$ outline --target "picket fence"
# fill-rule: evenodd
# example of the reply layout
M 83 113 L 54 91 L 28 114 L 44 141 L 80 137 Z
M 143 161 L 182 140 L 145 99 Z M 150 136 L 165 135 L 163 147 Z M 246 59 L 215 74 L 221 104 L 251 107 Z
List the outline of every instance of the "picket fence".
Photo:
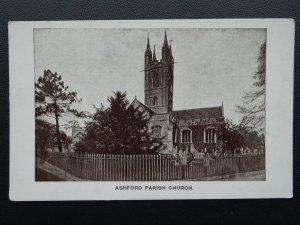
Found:
M 46 160 L 50 163 L 83 180 L 104 181 L 170 181 L 175 180 L 198 179 L 209 177 L 227 175 L 248 172 L 264 170 L 265 164 L 265 158 L 263 154 L 251 155 L 247 155 L 210 157 L 206 157 L 199 155 L 195 157 L 187 163 L 180 159 L 176 158 L 172 155 L 115 155 L 93 154 L 70 154 L 54 152 L 48 152 Z

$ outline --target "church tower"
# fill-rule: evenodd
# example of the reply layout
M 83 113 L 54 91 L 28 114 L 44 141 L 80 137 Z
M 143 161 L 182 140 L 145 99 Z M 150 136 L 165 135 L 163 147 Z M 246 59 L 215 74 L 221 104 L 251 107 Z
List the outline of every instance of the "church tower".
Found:
M 162 50 L 162 58 L 159 60 L 157 60 L 154 45 L 153 52 L 153 56 L 150 45 L 149 34 L 147 41 L 147 47 L 145 53 L 145 65 L 144 69 L 145 73 L 145 105 L 158 114 L 166 114 L 170 113 L 173 109 L 173 83 L 174 59 L 172 55 L 172 51 L 171 44 L 169 46 L 167 38 L 167 34 L 165 31 L 165 35 Z

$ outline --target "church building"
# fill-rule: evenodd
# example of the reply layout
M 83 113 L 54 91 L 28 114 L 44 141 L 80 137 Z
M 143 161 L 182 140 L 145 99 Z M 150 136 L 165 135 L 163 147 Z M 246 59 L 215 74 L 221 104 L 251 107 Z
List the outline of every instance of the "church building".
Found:
M 161 59 L 157 59 L 154 45 L 153 54 L 150 45 L 150 41 L 148 36 L 146 49 L 144 57 L 144 86 L 145 104 L 136 99 L 131 103 L 136 109 L 144 113 L 150 117 L 150 126 L 156 138 L 162 138 L 164 144 L 164 148 L 160 153 L 169 154 L 174 154 L 180 150 L 184 151 L 188 151 L 192 153 L 203 152 L 213 152 L 217 150 L 222 150 L 223 144 L 221 138 L 221 126 L 224 122 L 224 114 L 223 105 L 214 107 L 182 110 L 173 110 L 173 98 L 174 66 L 174 60 L 171 43 L 169 45 L 167 38 L 167 33 L 165 32 Z

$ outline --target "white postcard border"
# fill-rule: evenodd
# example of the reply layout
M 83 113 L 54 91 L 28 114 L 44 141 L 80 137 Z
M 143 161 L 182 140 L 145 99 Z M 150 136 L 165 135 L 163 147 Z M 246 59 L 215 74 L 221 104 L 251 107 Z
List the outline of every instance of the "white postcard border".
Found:
M 222 199 L 245 198 L 290 198 L 293 194 L 292 158 L 293 146 L 293 79 L 294 57 L 294 21 L 290 19 L 220 19 L 216 20 L 162 20 L 120 21 L 69 21 L 9 22 L 9 62 L 10 84 L 10 189 L 9 194 L 12 201 L 60 200 L 109 200 L 162 199 Z M 266 123 L 266 181 L 192 181 L 152 182 L 105 182 L 99 181 L 81 182 L 35 182 L 34 171 L 35 160 L 34 129 L 34 71 L 33 28 L 103 28 L 107 29 L 126 28 L 167 28 L 267 28 L 267 46 Z M 193 190 L 180 191 L 176 190 L 149 191 L 145 190 L 135 190 L 119 191 L 114 188 L 119 185 L 134 186 L 157 185 L 172 186 L 188 185 L 193 187 Z

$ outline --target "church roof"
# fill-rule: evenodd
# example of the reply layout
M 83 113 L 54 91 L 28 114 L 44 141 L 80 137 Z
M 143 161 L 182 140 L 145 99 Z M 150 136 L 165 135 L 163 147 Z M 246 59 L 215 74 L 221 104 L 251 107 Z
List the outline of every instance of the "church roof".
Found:
M 172 114 L 177 120 L 188 120 L 195 119 L 212 118 L 216 118 L 223 117 L 223 106 L 216 106 L 218 107 L 201 108 L 193 109 L 181 110 L 173 111 Z
M 146 111 L 150 113 L 148 114 L 152 114 L 150 115 L 154 114 L 154 111 L 152 110 L 148 107 L 142 103 L 141 103 L 136 97 L 130 105 L 131 106 L 132 106 L 136 109 L 142 112 Z

